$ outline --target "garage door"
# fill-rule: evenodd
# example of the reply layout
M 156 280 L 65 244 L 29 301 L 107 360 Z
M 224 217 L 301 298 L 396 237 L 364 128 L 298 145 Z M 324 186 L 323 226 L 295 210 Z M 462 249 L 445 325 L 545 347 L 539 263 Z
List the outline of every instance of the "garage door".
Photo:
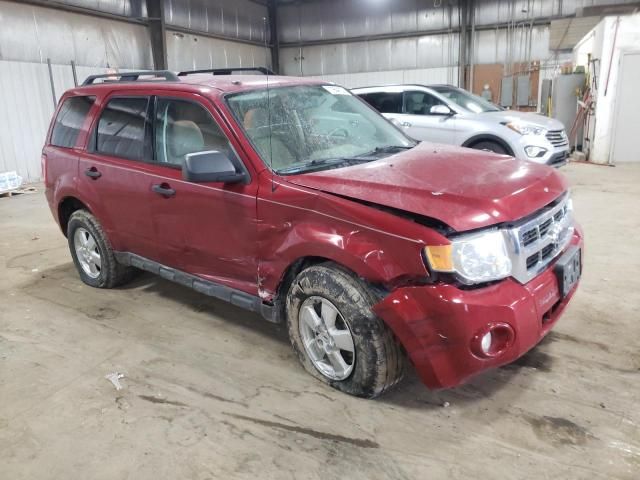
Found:
M 638 132 L 640 132 L 640 93 L 637 82 L 640 77 L 640 52 L 628 52 L 622 54 L 621 67 L 619 75 L 616 112 L 614 126 L 615 131 L 613 138 L 614 144 L 612 148 L 612 163 L 629 162 L 640 162 L 640 154 L 638 148 Z

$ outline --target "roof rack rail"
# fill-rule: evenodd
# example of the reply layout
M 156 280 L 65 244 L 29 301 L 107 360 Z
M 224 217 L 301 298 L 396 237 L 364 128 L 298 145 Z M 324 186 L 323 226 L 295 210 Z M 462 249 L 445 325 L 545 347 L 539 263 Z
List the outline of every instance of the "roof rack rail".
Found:
M 82 86 L 92 85 L 98 79 L 112 79 L 106 81 L 121 82 L 133 82 L 138 81 L 140 76 L 150 76 L 162 78 L 166 81 L 178 81 L 180 80 L 175 73 L 167 70 L 150 70 L 146 71 L 138 71 L 114 73 L 91 75 L 86 78 L 82 84 Z
M 236 72 L 257 72 L 261 73 L 265 75 L 275 75 L 275 73 L 270 69 L 266 67 L 239 67 L 235 68 L 229 68 L 207 69 L 198 70 L 182 71 L 178 73 L 178 76 L 186 76 L 191 74 L 210 73 L 214 75 L 232 75 Z

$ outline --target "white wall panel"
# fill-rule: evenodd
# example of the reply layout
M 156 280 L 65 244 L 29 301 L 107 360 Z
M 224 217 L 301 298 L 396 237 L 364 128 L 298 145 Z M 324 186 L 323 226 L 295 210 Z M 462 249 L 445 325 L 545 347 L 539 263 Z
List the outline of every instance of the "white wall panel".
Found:
M 269 38 L 269 30 L 265 20 L 268 15 L 266 6 L 247 0 L 164 0 L 166 24 L 173 25 L 208 33 L 223 35 L 236 38 L 261 42 Z
M 459 35 L 444 34 L 405 38 L 298 47 L 283 47 L 280 52 L 281 68 L 286 75 L 320 75 L 374 71 L 443 67 L 457 64 Z
M 435 2 L 431 0 L 407 0 L 385 1 L 357 0 L 326 0 L 322 1 L 295 3 L 280 5 L 278 11 L 280 42 L 290 42 L 345 38 L 381 34 L 402 33 L 456 28 L 458 24 L 458 12 L 456 4 L 449 8 L 446 2 Z
M 0 171 L 16 171 L 28 182 L 41 180 L 40 154 L 49 124 L 54 111 L 54 106 L 47 64 L 28 62 L 5 61 L 0 60 L 0 130 Z M 68 65 L 51 64 L 57 102 L 66 90 L 74 87 L 72 68 Z M 80 66 L 76 69 L 79 84 L 89 75 L 106 72 L 105 68 Z M 120 69 L 126 71 L 131 69 Z
M 53 63 L 65 64 L 74 59 L 77 64 L 100 67 L 109 66 L 113 68 L 152 68 L 152 58 L 149 37 L 146 27 L 117 21 L 94 18 L 88 16 L 0 0 L 0 59 L 43 63 L 49 57 Z
M 399 70 L 377 71 L 357 73 L 348 73 L 328 75 L 313 76 L 313 77 L 338 84 L 350 88 L 408 83 L 419 84 L 427 84 L 452 83 L 451 78 L 457 79 L 458 73 L 458 67 L 442 67 L 438 68 L 417 69 L 409 70 Z
M 511 62 L 524 62 L 528 60 L 544 60 L 550 57 L 551 53 L 549 49 L 549 26 L 537 26 L 532 29 L 530 35 L 528 28 L 524 29 L 520 28 L 508 34 L 507 29 L 475 31 L 474 63 L 487 64 Z M 531 38 L 529 51 L 529 34 Z
M 108 13 L 129 17 L 146 17 L 146 5 L 144 1 L 138 0 L 55 0 L 59 3 L 80 7 L 97 10 Z
M 35 181 L 41 178 L 40 154 L 50 119 L 54 109 L 48 78 L 47 65 L 35 63 L 0 61 L 0 130 L 0 171 L 16 171 L 27 181 Z
M 264 47 L 242 43 L 174 32 L 166 32 L 167 44 L 168 65 L 170 70 L 182 70 L 229 67 L 271 66 L 270 51 Z

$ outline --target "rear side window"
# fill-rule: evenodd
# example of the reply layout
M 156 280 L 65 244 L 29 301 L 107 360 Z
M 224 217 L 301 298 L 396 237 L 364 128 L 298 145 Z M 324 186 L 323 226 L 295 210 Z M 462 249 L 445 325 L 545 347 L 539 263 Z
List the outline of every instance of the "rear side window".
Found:
M 403 95 L 399 92 L 380 92 L 376 93 L 369 93 L 360 95 L 364 100 L 381 113 L 402 113 Z
M 62 105 L 55 120 L 51 136 L 50 143 L 55 146 L 67 148 L 74 147 L 83 124 L 91 107 L 95 101 L 95 97 L 91 96 L 77 96 L 67 98 Z
M 107 155 L 136 160 L 143 160 L 149 151 L 150 126 L 147 117 L 149 98 L 114 98 L 110 100 L 104 109 L 98 122 L 95 147 L 96 151 Z

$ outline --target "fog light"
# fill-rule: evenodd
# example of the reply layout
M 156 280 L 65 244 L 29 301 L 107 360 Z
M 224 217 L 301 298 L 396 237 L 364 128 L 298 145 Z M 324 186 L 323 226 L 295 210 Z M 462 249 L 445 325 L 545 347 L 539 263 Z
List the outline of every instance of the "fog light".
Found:
M 471 345 L 472 352 L 477 356 L 483 358 L 494 358 L 502 354 L 512 345 L 515 338 L 515 334 L 513 329 L 509 324 L 503 323 L 491 323 L 480 329 L 472 339 Z
M 489 332 L 484 335 L 481 340 L 480 346 L 482 351 L 484 354 L 488 354 L 490 351 L 491 346 L 492 342 L 492 334 L 490 330 Z
M 536 146 L 529 146 L 525 147 L 525 153 L 526 153 L 528 157 L 533 158 L 539 158 L 545 155 L 547 151 L 545 148 Z

